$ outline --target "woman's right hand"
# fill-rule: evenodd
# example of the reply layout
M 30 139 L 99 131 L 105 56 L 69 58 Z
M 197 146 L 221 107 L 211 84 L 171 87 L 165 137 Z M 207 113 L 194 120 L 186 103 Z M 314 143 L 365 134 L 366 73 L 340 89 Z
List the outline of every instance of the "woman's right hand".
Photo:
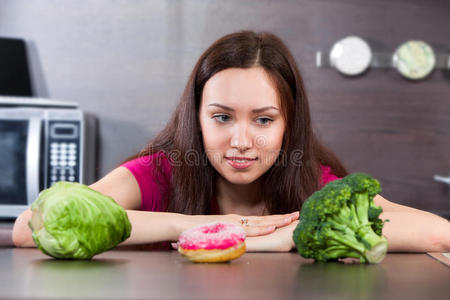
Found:
M 278 228 L 286 226 L 299 219 L 299 212 L 297 211 L 292 213 L 277 215 L 255 216 L 244 216 L 236 214 L 218 215 L 198 215 L 188 216 L 187 222 L 183 225 L 182 231 L 187 230 L 193 227 L 207 223 L 220 221 L 233 223 L 237 225 L 242 226 L 247 236 L 258 236 L 270 234 Z

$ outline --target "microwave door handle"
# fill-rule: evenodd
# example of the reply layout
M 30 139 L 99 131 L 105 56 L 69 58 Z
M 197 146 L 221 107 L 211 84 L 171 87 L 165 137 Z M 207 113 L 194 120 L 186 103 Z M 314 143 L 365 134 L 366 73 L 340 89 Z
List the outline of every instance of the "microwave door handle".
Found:
M 26 154 L 26 172 L 27 194 L 27 201 L 29 204 L 37 198 L 39 194 L 39 179 L 40 150 L 41 132 L 41 118 L 31 118 L 29 122 L 28 135 Z

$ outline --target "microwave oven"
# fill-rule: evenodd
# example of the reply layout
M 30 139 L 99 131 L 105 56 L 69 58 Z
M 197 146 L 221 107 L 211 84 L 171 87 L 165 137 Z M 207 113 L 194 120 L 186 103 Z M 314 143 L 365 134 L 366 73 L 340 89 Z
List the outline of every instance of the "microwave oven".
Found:
M 96 137 L 96 118 L 92 115 L 81 111 L 75 103 L 36 98 L 14 97 L 8 97 L 0 96 L 0 218 L 15 218 L 29 206 L 38 196 L 40 191 L 49 187 L 58 181 L 80 182 L 86 184 L 92 183 L 95 179 Z

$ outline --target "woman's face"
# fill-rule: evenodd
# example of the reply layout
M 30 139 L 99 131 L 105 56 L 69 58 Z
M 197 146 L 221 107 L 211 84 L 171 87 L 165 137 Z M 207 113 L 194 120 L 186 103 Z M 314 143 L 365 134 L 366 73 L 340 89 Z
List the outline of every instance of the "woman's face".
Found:
M 281 149 L 285 127 L 285 122 L 282 116 L 277 90 L 262 67 L 253 67 L 248 69 L 236 68 L 226 69 L 212 76 L 206 83 L 203 90 L 199 117 L 205 151 L 210 162 L 222 177 L 234 184 L 247 184 L 253 182 L 266 172 L 275 162 Z

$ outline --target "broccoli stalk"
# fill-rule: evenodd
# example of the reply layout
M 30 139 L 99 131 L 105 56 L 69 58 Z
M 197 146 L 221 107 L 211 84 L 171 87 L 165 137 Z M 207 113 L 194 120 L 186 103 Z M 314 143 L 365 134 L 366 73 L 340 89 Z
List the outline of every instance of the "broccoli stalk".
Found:
M 303 205 L 299 223 L 295 229 L 293 238 L 299 252 L 302 256 L 322 261 L 346 257 L 358 258 L 361 263 L 379 263 L 384 257 L 387 251 L 387 240 L 381 234 L 383 223 L 378 217 L 381 212 L 381 208 L 376 206 L 373 201 L 373 197 L 381 190 L 378 181 L 365 174 L 359 173 L 354 173 L 342 179 L 329 183 L 321 190 L 313 194 Z

